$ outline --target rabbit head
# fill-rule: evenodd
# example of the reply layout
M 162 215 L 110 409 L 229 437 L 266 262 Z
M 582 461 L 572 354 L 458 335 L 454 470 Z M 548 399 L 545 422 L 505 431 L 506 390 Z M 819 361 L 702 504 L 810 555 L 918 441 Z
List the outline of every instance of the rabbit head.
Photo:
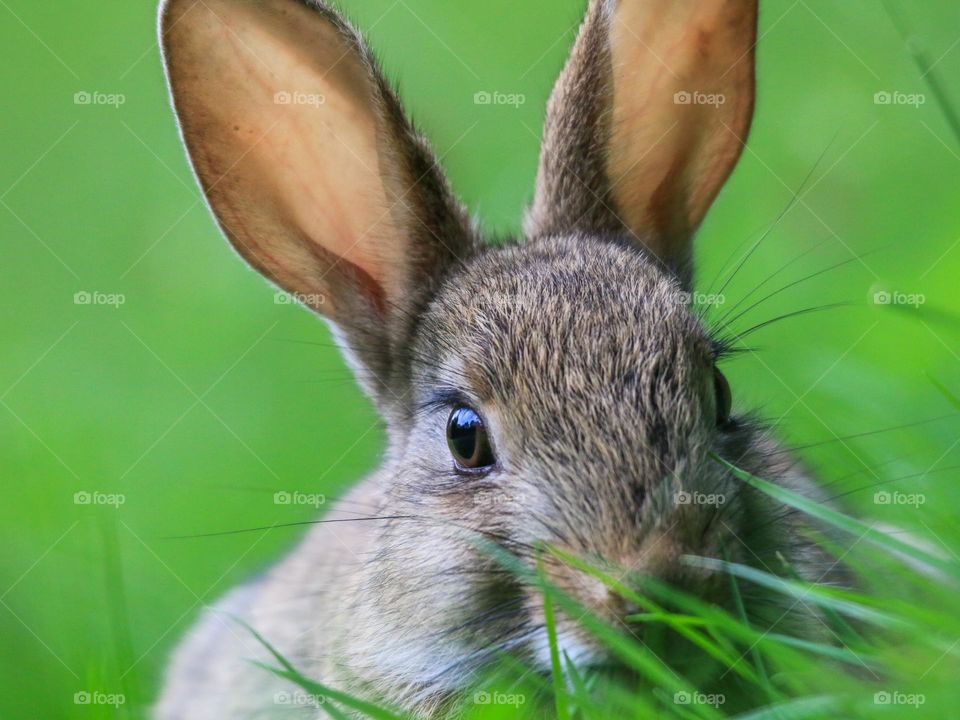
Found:
M 690 307 L 692 237 L 740 156 L 753 114 L 757 0 L 593 0 L 549 104 L 535 194 L 520 238 L 503 245 L 486 245 L 454 196 L 424 138 L 415 130 L 361 37 L 331 8 L 316 0 L 170 0 L 163 15 L 164 49 L 173 99 L 197 177 L 226 237 L 255 269 L 329 320 L 361 383 L 387 421 L 389 444 L 380 477 L 386 513 L 349 603 L 355 612 L 342 652 L 357 671 L 406 688 L 451 689 L 498 649 L 514 648 L 547 662 L 541 599 L 501 565 L 480 540 L 492 541 L 533 567 L 541 543 L 616 569 L 626 583 L 652 576 L 721 602 L 728 583 L 681 562 L 685 554 L 757 562 L 780 554 L 795 565 L 814 564 L 788 517 L 769 524 L 772 509 L 742 488 L 712 456 L 718 454 L 748 470 L 802 488 L 804 480 L 751 422 L 730 414 L 729 387 L 716 367 L 717 344 Z M 631 612 L 630 605 L 598 582 L 543 554 L 547 578 L 598 615 L 617 622 Z M 601 661 L 604 652 L 569 616 L 559 619 L 561 645 L 574 660 Z

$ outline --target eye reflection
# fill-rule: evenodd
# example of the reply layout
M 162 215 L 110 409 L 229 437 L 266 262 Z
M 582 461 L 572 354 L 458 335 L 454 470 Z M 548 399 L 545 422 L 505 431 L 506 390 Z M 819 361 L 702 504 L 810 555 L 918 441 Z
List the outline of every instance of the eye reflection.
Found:
M 485 468 L 493 465 L 495 461 L 485 426 L 479 414 L 469 406 L 459 405 L 452 410 L 447 425 L 447 438 L 449 449 L 457 464 L 462 468 L 472 470 Z

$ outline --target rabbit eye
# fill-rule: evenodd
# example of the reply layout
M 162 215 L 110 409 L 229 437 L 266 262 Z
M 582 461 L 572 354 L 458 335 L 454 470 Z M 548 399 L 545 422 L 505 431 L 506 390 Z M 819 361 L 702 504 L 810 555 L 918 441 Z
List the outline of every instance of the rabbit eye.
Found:
M 714 385 L 716 401 L 717 417 L 717 425 L 721 427 L 729 422 L 732 406 L 732 396 L 730 386 L 727 380 L 721 371 L 715 367 L 714 370 Z
M 454 408 L 450 415 L 447 425 L 447 437 L 449 449 L 459 467 L 464 469 L 473 470 L 486 468 L 494 464 L 494 458 L 485 426 L 477 412 L 468 406 L 461 405 Z

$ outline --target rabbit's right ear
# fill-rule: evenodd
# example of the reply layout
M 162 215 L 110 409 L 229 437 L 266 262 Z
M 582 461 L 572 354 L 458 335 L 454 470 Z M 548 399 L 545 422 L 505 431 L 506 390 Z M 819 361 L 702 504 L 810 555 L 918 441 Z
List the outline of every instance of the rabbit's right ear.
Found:
M 383 399 L 385 388 L 371 379 L 392 383 L 403 367 L 409 332 L 436 283 L 454 266 L 475 250 L 475 240 L 462 208 L 455 199 L 425 142 L 414 130 L 361 38 L 339 15 L 318 0 L 167 0 L 161 10 L 161 38 L 171 93 L 195 172 L 223 231 L 240 254 L 258 271 L 334 322 L 352 354 L 366 367 L 366 386 Z
M 525 226 L 529 238 L 574 232 L 627 234 L 689 281 L 691 238 L 739 157 L 750 126 L 754 103 L 754 51 L 757 35 L 758 0 L 592 0 L 568 62 L 550 98 L 535 198 Z

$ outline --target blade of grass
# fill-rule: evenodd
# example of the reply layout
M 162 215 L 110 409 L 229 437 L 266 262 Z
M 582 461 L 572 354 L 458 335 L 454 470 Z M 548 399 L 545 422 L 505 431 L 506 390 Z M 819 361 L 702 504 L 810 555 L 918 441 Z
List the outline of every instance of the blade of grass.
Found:
M 776 694 L 771 685 L 765 664 L 760 650 L 755 646 L 749 649 L 760 680 L 759 683 L 767 693 L 768 697 L 773 698 Z M 734 601 L 735 607 L 741 621 L 745 626 L 750 627 L 745 606 L 742 599 L 736 579 L 736 576 L 732 573 L 727 574 L 730 582 L 731 590 Z
M 901 16 L 894 9 L 888 0 L 884 0 L 883 5 L 892 22 L 901 36 L 908 52 L 920 72 L 920 78 L 926 82 L 939 106 L 942 113 L 956 140 L 960 143 L 960 117 L 951 102 L 947 92 L 940 78 L 934 71 L 934 65 L 915 39 Z
M 327 713 L 334 720 L 351 720 L 345 713 L 330 702 L 325 702 L 320 705 L 320 709 Z
M 599 580 L 611 589 L 639 606 L 651 608 L 663 621 L 679 634 L 706 652 L 717 661 L 729 666 L 736 664 L 736 656 L 727 652 L 704 634 L 692 629 L 689 623 L 684 621 L 674 622 L 672 613 L 667 612 L 657 606 L 624 583 L 575 556 L 555 548 L 550 548 L 550 552 L 560 559 L 581 571 Z M 762 680 L 748 668 L 738 667 L 735 671 L 750 682 L 761 684 Z
M 797 685 L 792 679 L 809 668 L 809 655 L 798 651 L 797 649 L 779 642 L 768 632 L 761 632 L 743 625 L 738 618 L 734 618 L 726 611 L 687 594 L 678 591 L 663 583 L 651 581 L 647 585 L 648 591 L 689 612 L 698 614 L 707 621 L 712 632 L 719 642 L 733 640 L 748 648 L 755 644 L 761 646 L 767 657 L 776 659 L 779 686 L 785 684 Z M 795 692 L 800 692 L 803 688 L 795 688 Z
M 839 712 L 841 705 L 837 699 L 829 696 L 816 696 L 792 700 L 735 716 L 735 720 L 806 720 L 810 718 L 830 718 L 839 717 Z
M 716 454 L 710 455 L 714 459 L 740 480 L 780 502 L 796 509 L 818 520 L 845 532 L 864 538 L 896 557 L 906 556 L 939 571 L 960 582 L 960 568 L 956 564 L 943 559 L 876 529 L 872 526 L 794 492 L 744 471 Z
M 536 587 L 543 593 L 550 593 L 553 601 L 570 617 L 575 619 L 582 627 L 602 641 L 614 655 L 620 658 L 624 663 L 656 686 L 673 687 L 690 692 L 694 689 L 687 681 L 676 673 L 660 658 L 643 645 L 625 637 L 623 633 L 602 620 L 564 592 L 543 579 L 533 570 L 527 567 L 514 556 L 493 543 L 480 541 L 490 556 L 515 573 L 517 577 Z M 697 710 L 701 717 L 717 720 L 722 716 L 713 708 L 698 705 Z
M 275 658 L 282 668 L 277 668 L 258 661 L 254 661 L 255 665 L 279 677 L 289 680 L 309 693 L 324 697 L 328 701 L 332 699 L 348 707 L 358 711 L 376 720 L 404 720 L 402 716 L 394 713 L 371 702 L 357 698 L 345 692 L 339 691 L 305 677 L 275 648 L 253 628 L 245 622 L 238 619 L 239 623 Z
M 568 654 L 563 650 L 563 658 L 566 675 L 573 689 L 571 695 L 575 705 L 571 712 L 576 715 L 578 710 L 584 718 L 597 718 L 601 720 L 606 720 L 598 702 L 592 698 L 587 683 Z M 604 697 L 604 709 L 610 711 L 607 702 L 612 702 L 616 698 Z
M 936 378 L 928 374 L 927 376 L 929 380 L 934 386 L 955 408 L 960 409 L 960 400 L 949 388 Z
M 828 605 L 837 611 L 876 625 L 887 627 L 897 624 L 905 624 L 905 620 L 848 601 L 826 596 L 815 583 L 799 582 L 782 578 L 746 565 L 731 563 L 711 558 L 684 556 L 685 561 L 695 566 L 718 572 L 728 573 L 791 597 L 796 600 L 809 600 L 818 605 L 823 604 Z
M 814 642 L 791 636 L 769 632 L 767 636 L 770 640 L 802 650 L 818 656 L 834 659 L 856 667 L 866 666 L 871 669 L 878 670 L 882 669 L 880 662 L 874 658 L 865 657 L 851 651 L 828 644 Z
M 102 537 L 105 599 L 108 608 L 109 628 L 113 638 L 114 659 L 117 668 L 129 668 L 136 664 L 133 648 L 133 636 L 130 620 L 122 553 L 115 519 L 112 513 L 100 519 L 99 528 Z M 136 673 L 118 672 L 121 691 L 128 702 L 118 710 L 122 717 L 129 717 L 134 711 L 130 708 L 140 708 L 143 697 Z
M 567 700 L 563 669 L 561 665 L 552 600 L 549 593 L 543 593 L 543 609 L 550 654 L 553 679 L 556 712 L 559 720 L 570 720 L 570 715 Z M 538 557 L 538 572 L 541 582 L 547 583 L 542 564 L 542 560 Z
M 826 604 L 820 606 L 826 617 L 827 621 L 838 634 L 844 643 L 848 645 L 852 644 L 862 646 L 864 642 L 863 638 L 856 631 L 835 609 Z M 802 582 L 803 580 L 801 576 L 787 559 L 782 554 L 778 552 L 777 557 L 790 578 L 795 582 Z

